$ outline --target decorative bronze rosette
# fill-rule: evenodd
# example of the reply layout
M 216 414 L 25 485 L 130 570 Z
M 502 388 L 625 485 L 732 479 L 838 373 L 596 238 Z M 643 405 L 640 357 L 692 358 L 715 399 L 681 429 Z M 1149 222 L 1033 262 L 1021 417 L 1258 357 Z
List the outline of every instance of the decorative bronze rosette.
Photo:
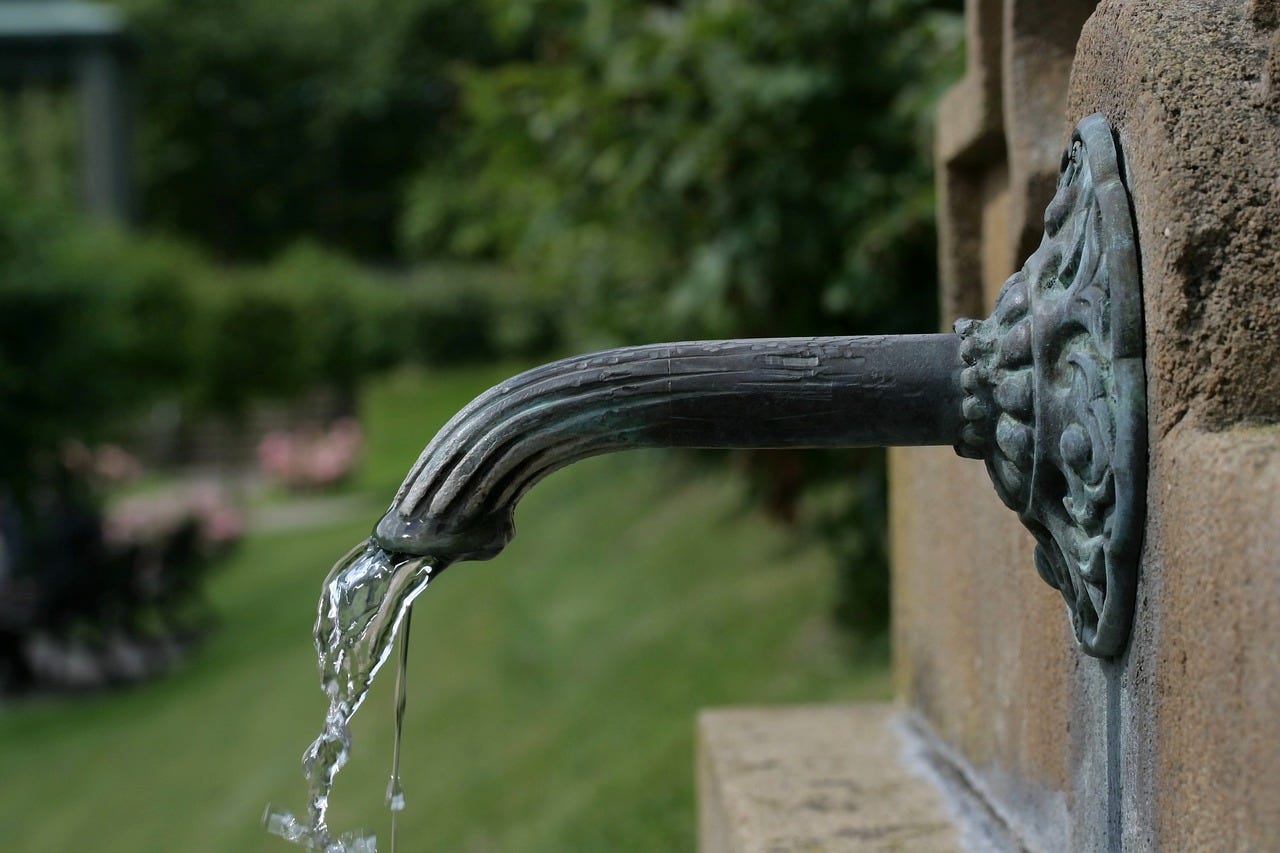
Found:
M 1003 286 L 991 316 L 983 321 L 961 320 L 954 326 L 962 341 L 965 429 L 957 453 L 984 460 L 999 495 L 1037 539 L 1034 561 L 1041 578 L 1063 593 L 1080 646 L 1088 654 L 1104 658 L 1123 652 L 1132 622 L 1145 509 L 1146 417 L 1141 291 L 1132 210 L 1113 131 L 1102 115 L 1092 115 L 1078 124 L 1063 158 L 1057 193 L 1045 212 L 1045 233 L 1040 247 Z

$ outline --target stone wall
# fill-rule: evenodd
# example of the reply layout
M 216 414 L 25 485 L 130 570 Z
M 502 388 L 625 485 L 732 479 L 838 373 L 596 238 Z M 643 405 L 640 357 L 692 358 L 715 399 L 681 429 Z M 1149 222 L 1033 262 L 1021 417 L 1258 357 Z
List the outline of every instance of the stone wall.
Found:
M 1032 539 L 997 499 L 981 465 L 939 448 L 895 450 L 891 455 L 895 670 L 899 693 L 1017 840 L 1031 849 L 1273 849 L 1280 837 L 1280 41 L 1278 0 L 1058 0 L 970 0 L 968 73 L 940 105 L 937 145 L 943 314 L 985 317 L 1001 283 L 1038 243 L 1063 144 L 1077 119 L 1101 111 L 1117 129 L 1132 195 L 1143 276 L 1150 459 L 1147 525 L 1134 635 L 1124 658 L 1100 662 L 1078 653 L 1058 594 L 1040 581 L 1031 565 Z

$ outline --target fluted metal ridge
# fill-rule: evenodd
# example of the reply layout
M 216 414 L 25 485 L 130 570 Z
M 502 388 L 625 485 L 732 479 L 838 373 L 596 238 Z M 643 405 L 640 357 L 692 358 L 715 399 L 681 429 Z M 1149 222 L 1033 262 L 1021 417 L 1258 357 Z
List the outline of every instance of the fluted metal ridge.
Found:
M 579 459 L 639 447 L 796 448 L 956 444 L 962 430 L 959 342 L 957 335 L 930 335 L 760 339 L 682 342 L 622 348 L 566 359 L 532 369 L 490 389 L 459 412 L 423 450 L 374 535 L 387 549 L 410 553 L 467 549 L 465 557 L 488 556 L 510 538 L 510 515 L 517 500 L 542 477 Z

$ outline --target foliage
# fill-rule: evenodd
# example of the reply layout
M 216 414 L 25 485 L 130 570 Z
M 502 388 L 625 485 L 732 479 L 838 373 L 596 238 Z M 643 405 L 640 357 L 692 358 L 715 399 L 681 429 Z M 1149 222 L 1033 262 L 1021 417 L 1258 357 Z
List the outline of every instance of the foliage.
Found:
M 480 0 L 382 0 L 286 4 L 264 0 L 117 0 L 138 38 L 141 188 L 147 221 L 201 242 L 202 251 L 174 241 L 85 231 L 14 200 L 0 215 L 0 405 L 25 414 L 0 427 L 0 439 L 51 457 L 62 437 L 102 431 L 156 396 L 177 394 L 200 410 L 239 411 L 254 399 L 325 383 L 350 391 L 368 372 L 408 360 L 445 363 L 546 350 L 567 321 L 581 345 L 685 337 L 932 330 L 933 240 L 927 120 L 935 93 L 959 64 L 958 0 L 683 0 Z M 849 524 L 883 517 L 882 457 L 863 455 L 752 462 L 762 492 L 789 518 L 803 483 L 835 478 L 856 484 L 824 496 L 819 513 L 798 517 L 853 561 L 882 565 L 883 534 Z M 68 140 L 66 116 L 43 94 L 0 121 L 31 128 L 32 140 Z M 397 222 L 402 247 L 431 266 L 427 271 L 371 273 L 314 241 L 371 256 L 390 256 Z M 38 144 L 19 140 L 0 185 L 10 186 Z M 208 249 L 222 259 L 273 259 L 262 267 L 220 268 L 209 262 Z M 66 189 L 52 173 L 28 192 L 61 198 Z M 7 481 L 33 457 L 15 450 L 0 473 Z M 478 272 L 454 261 L 486 261 Z
M 443 326 L 439 339 L 458 344 L 449 361 L 467 360 L 467 345 L 447 323 L 454 292 L 433 290 L 431 276 L 403 277 L 372 273 L 328 252 L 303 244 L 260 267 L 220 268 L 183 243 L 89 227 L 66 213 L 0 192 L 0 412 L 0 553 L 0 691 L 10 679 L 90 686 L 109 680 L 142 678 L 170 665 L 162 649 L 179 628 L 181 608 L 195 600 L 227 514 L 203 500 L 186 508 L 174 501 L 103 514 L 97 480 L 104 471 L 121 469 L 119 454 L 89 454 L 82 443 L 121 432 L 144 406 L 161 399 L 178 400 L 190 414 L 237 414 L 259 397 L 287 397 L 324 385 L 354 396 L 358 382 L 373 371 L 429 354 L 402 323 Z M 477 289 L 469 305 L 487 343 L 476 355 L 488 357 L 500 351 L 498 291 Z M 350 430 L 301 473 L 308 482 L 334 479 L 349 470 L 355 451 Z M 163 622 L 162 630 L 142 629 L 143 621 Z M 472 270 L 471 281 L 484 281 L 485 274 Z
M 221 270 L 215 282 L 202 275 L 196 348 L 201 354 L 186 392 L 196 403 L 217 411 L 237 411 L 256 398 L 284 397 L 317 386 L 327 386 L 351 395 L 365 376 L 398 364 L 465 364 L 511 355 L 542 354 L 557 341 L 553 321 L 552 301 L 526 298 L 518 278 L 497 266 L 474 264 L 426 265 L 404 273 L 375 271 L 312 243 L 296 244 L 267 265 Z
M 940 0 L 835 0 L 805 4 L 693 1 L 677 4 L 624 0 L 601 2 L 490 0 L 495 25 L 535 44 L 534 58 L 459 73 L 466 121 L 461 168 L 425 169 L 411 194 L 404 227 L 407 241 L 419 251 L 515 257 L 550 286 L 569 289 L 579 327 L 630 340 L 683 336 L 921 330 L 933 327 L 931 302 L 900 283 L 928 283 L 933 277 L 932 193 L 927 149 L 929 102 L 958 55 L 959 19 L 934 10 L 958 5 Z
M 393 311 L 394 294 L 384 280 L 337 255 L 303 244 L 280 256 L 268 266 L 227 269 L 199 281 L 200 321 L 195 344 L 200 356 L 184 392 L 195 405 L 221 412 L 238 412 L 254 399 L 287 397 L 322 384 L 350 393 L 358 378 L 397 359 L 382 343 L 380 321 Z
M 16 415 L 0 419 L 0 483 L 19 494 L 58 466 L 59 447 L 69 439 L 95 440 L 112 434 L 144 405 L 161 398 L 178 399 L 194 411 L 237 414 L 256 399 L 287 397 L 322 385 L 353 395 L 358 382 L 369 373 L 409 361 L 457 363 L 545 348 L 555 341 L 535 319 L 554 315 L 550 306 L 509 298 L 512 276 L 500 270 L 450 267 L 402 275 L 376 273 L 311 244 L 299 244 L 266 266 L 221 268 L 184 243 L 87 226 L 66 214 L 13 198 L 0 198 L 0 409 Z
M 456 58 L 484 59 L 494 48 L 483 22 L 466 4 L 441 0 L 315 0 L 302 4 L 247 0 L 114 0 L 125 12 L 139 46 L 140 159 L 143 207 L 149 222 L 195 238 L 225 257 L 268 257 L 303 236 L 365 255 L 388 255 L 392 249 L 401 182 L 414 169 L 447 151 L 452 141 L 445 123 L 455 98 L 444 67 Z
M 116 287 L 105 281 L 118 271 L 108 268 L 95 272 L 80 265 L 67 218 L 10 197 L 0 200 L 0 409 L 12 414 L 0 420 L 0 441 L 7 450 L 0 458 L 0 481 L 20 488 L 28 484 L 32 466 L 55 455 L 58 443 L 74 432 L 90 438 L 107 426 L 111 415 L 142 399 L 155 375 L 181 362 L 180 352 L 154 362 L 150 357 L 156 347 L 157 315 L 166 309 L 168 297 L 159 297 L 152 278 L 127 279 L 134 287 Z
M 186 642 L 208 626 L 209 616 L 201 595 L 204 579 L 218 558 L 228 552 L 243 532 L 240 513 L 213 488 L 130 499 L 99 512 L 83 470 L 65 453 L 65 469 L 40 481 L 34 502 L 36 511 L 0 496 L 0 694 L 37 685 L 49 688 L 95 688 L 110 683 L 138 681 L 172 668 Z M 89 452 L 80 446 L 79 463 L 90 460 Z
M 416 266 L 400 283 L 406 294 L 403 313 L 391 321 L 392 333 L 406 341 L 411 359 L 424 364 L 450 364 L 473 363 L 501 357 L 527 357 L 545 354 L 559 344 L 558 318 L 560 301 L 554 294 L 540 295 L 529 293 L 521 277 L 508 269 L 486 264 L 452 262 Z
M 61 87 L 29 84 L 23 87 L 0 90 L 0 186 L 47 204 L 58 203 L 69 205 L 74 202 L 79 190 L 75 180 L 79 153 L 77 102 L 72 93 Z

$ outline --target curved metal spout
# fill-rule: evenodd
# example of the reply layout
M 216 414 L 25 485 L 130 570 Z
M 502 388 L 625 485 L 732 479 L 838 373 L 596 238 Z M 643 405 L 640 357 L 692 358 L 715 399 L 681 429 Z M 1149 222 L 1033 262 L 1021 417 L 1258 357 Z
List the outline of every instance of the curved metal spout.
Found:
M 957 322 L 955 335 L 805 338 L 691 342 L 624 348 L 547 364 L 498 385 L 465 407 L 427 446 L 373 533 L 375 544 L 393 554 L 434 556 L 438 563 L 492 557 L 512 538 L 512 512 L 518 499 L 542 477 L 581 458 L 638 447 L 799 448 L 950 444 L 963 456 L 984 460 L 1000 498 L 1036 537 L 1035 566 L 1042 578 L 1063 594 L 1080 647 L 1101 658 L 1122 652 L 1133 614 L 1145 508 L 1145 388 L 1140 274 L 1131 205 L 1115 136 L 1105 118 L 1096 114 L 1080 121 L 1063 156 L 1057 192 L 1046 211 L 1044 241 L 1023 267 L 1006 281 L 990 318 Z
M 514 504 L 538 481 L 559 468 L 594 455 L 642 447 L 725 448 L 819 448 L 960 443 L 963 430 L 960 339 L 956 334 L 803 338 L 685 342 L 621 348 L 558 361 L 527 371 L 487 391 L 458 413 L 424 449 L 374 533 L 376 542 L 388 552 L 483 560 L 496 554 L 511 539 Z

